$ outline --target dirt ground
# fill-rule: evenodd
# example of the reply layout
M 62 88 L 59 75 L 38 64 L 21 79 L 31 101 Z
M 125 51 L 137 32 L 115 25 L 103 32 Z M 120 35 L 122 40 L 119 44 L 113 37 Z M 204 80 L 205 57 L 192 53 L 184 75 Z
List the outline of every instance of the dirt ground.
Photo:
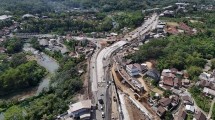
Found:
M 89 72 L 88 74 L 89 70 L 88 71 L 89 67 L 88 61 L 85 62 L 83 62 L 83 64 L 87 64 L 87 66 L 86 71 L 88 72 L 83 72 L 85 73 L 81 75 L 80 78 L 83 82 L 83 88 L 80 92 L 80 93 L 77 94 L 76 98 L 80 101 L 88 99 L 90 99 L 91 94 L 90 96 L 91 93 L 89 91 L 89 86 L 90 88 L 89 83 Z
M 167 25 L 172 26 L 178 26 L 180 25 L 176 22 L 167 22 Z
M 129 114 L 131 120 L 145 120 L 146 117 L 144 115 L 136 106 L 132 104 L 128 98 L 126 99 L 125 99 L 127 107 Z M 124 92 L 124 93 L 128 95 L 134 99 L 135 99 L 134 96 L 133 92 L 127 87 L 121 83 L 117 76 L 116 72 L 114 71 L 114 67 L 115 67 L 114 65 L 112 69 L 113 77 L 118 88 L 119 89 Z M 151 107 L 146 105 L 146 103 L 142 102 L 141 103 L 154 117 L 155 115 L 155 119 L 156 117 L 157 119 L 156 114 L 155 112 L 151 110 Z M 145 81 L 142 81 L 142 78 L 141 81 L 143 82 Z M 145 85 L 147 86 L 146 83 Z
M 130 118 L 130 120 L 145 120 L 146 118 L 146 117 L 136 106 L 132 104 L 130 100 L 126 97 L 125 98 L 126 105 Z

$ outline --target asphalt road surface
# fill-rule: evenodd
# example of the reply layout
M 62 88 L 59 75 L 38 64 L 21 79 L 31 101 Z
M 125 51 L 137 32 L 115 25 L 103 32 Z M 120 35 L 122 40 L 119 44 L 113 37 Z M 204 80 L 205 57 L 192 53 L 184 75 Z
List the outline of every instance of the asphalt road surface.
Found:
M 143 35 L 155 27 L 157 24 L 158 19 L 157 14 L 153 14 L 149 19 L 144 22 L 144 24 L 128 34 L 124 36 L 124 38 L 122 40 L 115 43 L 109 47 L 107 47 L 101 50 L 97 49 L 93 55 L 90 62 L 91 71 L 90 72 L 90 79 L 92 83 L 91 87 L 93 94 L 93 103 L 94 105 L 98 104 L 98 108 L 99 109 L 95 110 L 95 118 L 93 119 L 100 120 L 110 120 L 111 118 L 111 100 L 110 95 L 112 91 L 111 92 L 109 81 L 111 80 L 110 78 L 109 67 L 111 59 L 111 55 L 122 47 L 126 44 L 128 44 L 127 40 L 128 41 L 131 41 L 138 38 L 141 35 Z M 98 103 L 98 100 L 101 99 L 105 102 L 104 103 L 103 105 Z M 104 117 L 102 117 L 102 113 L 104 113 Z

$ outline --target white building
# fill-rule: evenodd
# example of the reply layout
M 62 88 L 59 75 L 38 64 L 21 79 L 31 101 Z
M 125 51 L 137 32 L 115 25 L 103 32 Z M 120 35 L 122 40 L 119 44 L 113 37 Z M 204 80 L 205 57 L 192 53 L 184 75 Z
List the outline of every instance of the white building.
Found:
M 164 32 L 164 29 L 165 25 L 157 25 L 156 28 L 158 33 L 160 33 Z
M 1 15 L 0 18 L 1 21 L 3 21 L 11 18 L 13 16 L 7 15 Z
M 204 87 L 203 92 L 207 94 L 208 95 L 214 96 L 215 98 L 215 90 L 214 90 Z
M 30 14 L 26 14 L 21 17 L 23 18 L 32 18 L 36 16 Z
M 188 105 L 187 104 L 185 108 L 187 112 L 188 111 L 189 111 L 193 113 L 195 112 L 195 110 L 194 106 Z
M 126 70 L 130 76 L 134 76 L 139 75 L 139 69 L 133 64 L 128 64 L 130 65 L 126 65 Z
M 92 103 L 91 105 L 91 100 L 83 100 L 85 101 L 78 102 L 69 106 L 69 110 L 67 110 L 69 116 L 73 118 L 80 118 L 80 120 L 90 120 L 91 114 L 90 116 L 91 107 Z

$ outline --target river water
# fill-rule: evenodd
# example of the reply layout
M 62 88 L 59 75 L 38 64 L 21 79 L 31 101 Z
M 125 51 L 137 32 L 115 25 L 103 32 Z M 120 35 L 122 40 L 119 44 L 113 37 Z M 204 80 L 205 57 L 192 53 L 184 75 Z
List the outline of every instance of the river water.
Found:
M 23 91 L 18 92 L 7 95 L 0 99 L 16 99 L 21 100 L 34 96 L 39 95 L 43 90 L 44 89 L 49 89 L 49 84 L 51 76 L 52 76 L 59 67 L 59 65 L 54 59 L 43 53 L 40 53 L 30 46 L 30 44 L 26 43 L 24 46 L 23 50 L 26 52 L 30 52 L 33 53 L 32 57 L 36 60 L 39 65 L 45 67 L 48 72 L 47 76 L 44 77 L 41 81 L 37 87 L 33 88 L 26 89 Z
M 30 44 L 25 44 L 23 49 L 25 52 L 29 52 L 33 53 L 33 58 L 36 58 L 36 60 L 39 65 L 44 67 L 49 72 L 48 75 L 43 78 L 37 87 L 33 88 L 26 89 L 23 91 L 21 91 L 7 95 L 1 98 L 2 99 L 8 100 L 9 99 L 14 99 L 23 100 L 30 97 L 39 95 L 43 90 L 44 89 L 49 89 L 49 85 L 50 79 L 51 77 L 59 67 L 59 65 L 54 59 L 43 53 L 40 53 L 31 47 L 30 48 Z M 2 113 L 0 113 L 0 120 L 3 120 L 4 118 L 4 114 Z

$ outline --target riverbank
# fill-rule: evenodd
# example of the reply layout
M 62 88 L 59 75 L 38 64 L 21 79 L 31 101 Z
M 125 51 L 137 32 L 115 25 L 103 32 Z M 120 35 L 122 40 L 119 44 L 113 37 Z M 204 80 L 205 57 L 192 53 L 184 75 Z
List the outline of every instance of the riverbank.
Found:
M 43 90 L 48 90 L 49 88 L 49 84 L 51 77 L 59 67 L 59 65 L 54 59 L 43 53 L 40 53 L 33 48 L 28 44 L 25 44 L 24 48 L 22 49 L 26 52 L 29 52 L 33 54 L 27 57 L 32 59 L 30 60 L 36 60 L 39 65 L 45 68 L 48 72 L 48 74 L 42 79 L 38 85 L 38 86 L 31 88 L 26 88 L 22 90 L 22 89 L 7 95 L 0 97 L 0 99 L 7 100 L 11 99 L 20 101 L 30 97 L 39 95 Z

